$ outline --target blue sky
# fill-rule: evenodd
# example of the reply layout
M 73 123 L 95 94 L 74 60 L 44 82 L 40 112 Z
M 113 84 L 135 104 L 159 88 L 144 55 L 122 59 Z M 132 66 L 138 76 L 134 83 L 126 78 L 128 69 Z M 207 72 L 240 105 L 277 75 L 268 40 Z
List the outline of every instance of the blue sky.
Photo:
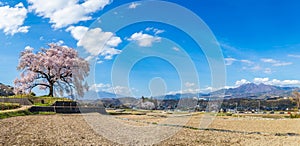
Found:
M 145 21 L 128 25 L 117 31 L 111 31 L 115 25 L 122 23 L 121 13 L 111 11 L 121 5 L 127 8 L 124 12 L 147 8 L 143 1 L 118 0 L 111 1 L 107 0 L 70 0 L 66 1 L 56 0 L 47 2 L 39 0 L 9 1 L 0 0 L 0 82 L 6 84 L 13 85 L 13 80 L 20 75 L 16 68 L 20 52 L 27 47 L 32 47 L 37 51 L 42 47 L 47 47 L 47 43 L 56 43 L 74 48 L 88 53 L 96 59 L 94 76 L 95 84 L 93 90 L 115 92 L 122 95 L 145 96 L 157 95 L 167 93 L 190 92 L 207 92 L 212 89 L 211 71 L 206 57 L 202 50 L 188 33 L 166 23 Z M 296 0 L 285 1 L 273 0 L 248 0 L 244 1 L 236 0 L 188 0 L 184 1 L 178 0 L 169 0 L 172 2 L 189 10 L 202 19 L 210 29 L 216 38 L 221 48 L 226 70 L 226 87 L 234 87 L 248 82 L 261 83 L 282 86 L 300 86 L 300 76 L 299 72 L 300 60 L 300 8 L 300 2 Z M 133 63 L 126 80 L 123 81 L 126 68 L 122 69 L 130 60 L 140 55 L 145 57 Z M 107 13 L 115 16 L 97 23 L 99 17 Z M 174 18 L 188 17 L 192 16 L 182 16 L 179 12 L 174 14 Z M 103 48 L 97 50 L 97 45 L 102 45 L 104 40 L 108 40 Z M 149 13 L 160 13 L 161 9 L 149 10 Z M 116 67 L 119 74 L 112 73 L 114 67 Z M 197 78 L 192 74 L 197 71 Z M 192 22 L 186 22 L 187 27 Z M 179 76 L 185 76 L 183 81 Z M 140 16 L 149 15 L 145 13 Z M 156 54 L 151 56 L 148 54 Z

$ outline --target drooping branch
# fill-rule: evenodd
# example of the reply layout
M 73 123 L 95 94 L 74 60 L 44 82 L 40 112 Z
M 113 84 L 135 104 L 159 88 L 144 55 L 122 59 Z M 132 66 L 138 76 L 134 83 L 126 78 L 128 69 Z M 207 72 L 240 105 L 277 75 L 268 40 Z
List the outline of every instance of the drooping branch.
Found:
M 86 86 L 82 82 L 89 72 L 89 66 L 88 62 L 78 56 L 78 53 L 74 49 L 66 47 L 58 46 L 53 44 L 49 44 L 50 48 L 46 49 L 42 48 L 41 51 L 35 54 L 31 50 L 26 50 L 20 54 L 20 59 L 19 64 L 17 68 L 19 70 L 24 70 L 19 80 L 18 78 L 14 81 L 15 85 L 15 92 L 23 91 L 21 93 L 25 93 L 33 88 L 37 86 L 41 86 L 45 87 L 49 89 L 49 95 L 53 97 L 54 88 L 60 91 L 68 90 L 76 89 L 80 94 L 85 87 Z M 76 67 L 76 76 L 73 72 Z

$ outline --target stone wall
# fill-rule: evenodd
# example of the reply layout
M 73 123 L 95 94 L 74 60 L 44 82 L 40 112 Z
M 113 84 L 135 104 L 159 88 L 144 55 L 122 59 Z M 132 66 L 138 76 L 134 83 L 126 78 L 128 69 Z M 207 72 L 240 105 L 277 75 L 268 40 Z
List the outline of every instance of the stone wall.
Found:
M 9 103 L 19 103 L 21 105 L 32 105 L 32 102 L 27 98 L 8 98 L 2 97 L 4 98 L 0 98 L 0 102 Z

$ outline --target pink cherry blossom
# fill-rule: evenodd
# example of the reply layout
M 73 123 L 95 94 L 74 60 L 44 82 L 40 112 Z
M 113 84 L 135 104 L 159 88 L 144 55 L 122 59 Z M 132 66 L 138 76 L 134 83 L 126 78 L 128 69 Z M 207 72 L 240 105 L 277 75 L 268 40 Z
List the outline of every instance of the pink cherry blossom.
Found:
M 15 94 L 25 93 L 29 93 L 33 88 L 38 87 L 42 90 L 49 89 L 49 96 L 53 96 L 53 95 L 58 93 L 62 96 L 64 93 L 71 94 L 77 93 L 79 96 L 83 96 L 84 91 L 88 89 L 87 84 L 83 83 L 86 76 L 88 76 L 90 70 L 89 67 L 89 63 L 85 60 L 79 57 L 77 51 L 71 48 L 63 46 L 59 46 L 55 44 L 50 44 L 48 49 L 42 48 L 40 52 L 34 53 L 30 50 L 26 50 L 21 53 L 19 63 L 17 69 L 21 71 L 20 78 L 15 79 L 14 83 L 15 85 Z

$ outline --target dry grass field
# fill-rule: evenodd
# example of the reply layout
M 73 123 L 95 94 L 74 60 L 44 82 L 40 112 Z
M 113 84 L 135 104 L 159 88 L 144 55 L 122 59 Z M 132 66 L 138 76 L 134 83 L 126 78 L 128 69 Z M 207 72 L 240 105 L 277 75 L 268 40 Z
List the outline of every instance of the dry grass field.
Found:
M 266 118 L 249 116 L 237 117 L 218 116 L 213 121 L 206 129 L 197 129 L 201 120 L 199 120 L 204 114 L 193 114 L 185 125 L 175 125 L 181 127 L 177 133 L 155 145 L 300 145 L 300 119 L 276 118 Z M 118 143 L 111 141 L 96 133 L 85 120 L 81 114 L 57 114 L 55 115 L 35 115 L 9 118 L 0 120 L 1 129 L 0 132 L 0 145 L 119 145 Z M 124 124 L 139 126 L 146 126 L 150 124 L 160 126 L 159 123 L 164 121 L 168 117 L 170 117 L 175 114 L 159 113 L 152 113 L 129 115 L 114 115 L 113 117 Z M 140 142 L 137 142 L 136 145 L 144 145 Z M 163 125 L 167 127 L 169 125 Z

